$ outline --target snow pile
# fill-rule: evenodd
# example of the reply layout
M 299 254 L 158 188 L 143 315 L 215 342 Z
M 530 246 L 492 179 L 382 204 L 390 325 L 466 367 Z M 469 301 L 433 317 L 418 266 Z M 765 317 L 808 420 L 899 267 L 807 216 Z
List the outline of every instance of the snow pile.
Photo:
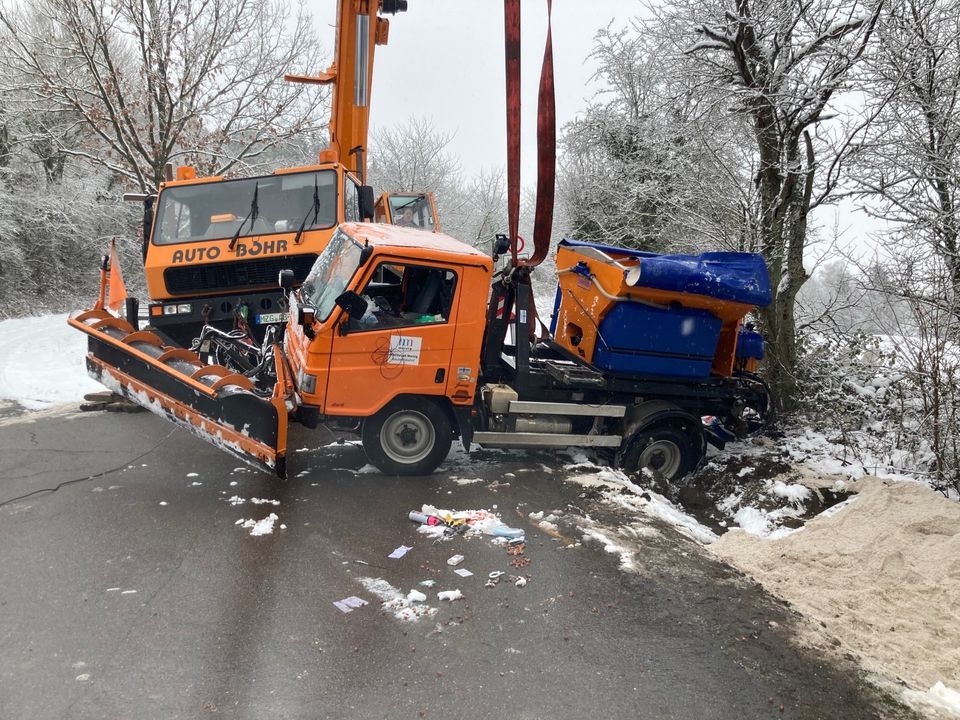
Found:
M 855 484 L 856 501 L 839 505 L 809 521 L 802 530 L 778 539 L 761 539 L 744 532 L 729 532 L 710 547 L 717 555 L 754 577 L 770 591 L 795 605 L 804 614 L 824 624 L 826 631 L 839 640 L 842 648 L 859 654 L 868 670 L 898 676 L 915 688 L 946 687 L 938 696 L 950 698 L 949 689 L 960 688 L 960 612 L 955 601 L 960 595 L 960 505 L 919 484 L 885 481 L 867 476 Z
M 105 390 L 102 386 L 87 376 L 85 365 L 87 336 L 67 325 L 65 314 L 5 320 L 0 321 L 0 399 L 14 400 L 27 409 L 38 410 L 61 404 L 81 401 L 85 394 Z
M 248 519 L 238 519 L 235 524 L 240 526 L 246 529 L 250 529 L 250 536 L 259 536 L 273 534 L 274 526 L 279 517 L 274 513 L 270 513 L 268 516 L 260 520 Z
M 621 470 L 604 467 L 598 467 L 594 473 L 582 473 L 566 477 L 565 480 L 589 487 L 603 488 L 612 486 L 627 489 L 628 493 L 612 491 L 602 492 L 605 500 L 629 510 L 658 518 L 677 528 L 681 533 L 703 544 L 713 543 L 718 538 L 714 532 L 691 516 L 680 509 L 662 495 L 633 483 Z M 592 463 L 577 462 L 573 467 L 580 469 Z

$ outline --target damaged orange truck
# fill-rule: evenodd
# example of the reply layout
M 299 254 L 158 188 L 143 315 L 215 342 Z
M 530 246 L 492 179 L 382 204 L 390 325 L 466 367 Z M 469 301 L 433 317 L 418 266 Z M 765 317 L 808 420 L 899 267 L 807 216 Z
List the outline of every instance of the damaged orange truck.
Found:
M 594 447 L 628 470 L 648 469 L 672 480 L 693 470 L 703 458 L 707 441 L 716 444 L 757 427 L 767 412 L 769 400 L 764 384 L 749 370 L 762 353 L 762 341 L 741 322 L 756 305 L 769 302 L 770 287 L 763 259 L 747 253 L 710 253 L 700 256 L 663 256 L 595 244 L 562 241 L 558 254 L 559 279 L 551 334 L 531 333 L 535 315 L 528 285 L 515 283 L 515 268 L 495 269 L 494 258 L 443 234 L 374 223 L 344 223 L 338 229 L 298 289 L 292 271 L 279 274 L 289 302 L 284 338 L 268 337 L 250 370 L 205 363 L 196 353 L 167 345 L 154 333 L 138 331 L 99 307 L 76 315 L 68 321 L 89 336 L 88 369 L 102 384 L 235 453 L 284 475 L 288 423 L 291 419 L 313 428 L 320 422 L 359 435 L 370 461 L 387 474 L 428 474 L 442 462 L 455 439 L 488 447 L 527 448 Z M 230 342 L 211 334 L 211 342 Z

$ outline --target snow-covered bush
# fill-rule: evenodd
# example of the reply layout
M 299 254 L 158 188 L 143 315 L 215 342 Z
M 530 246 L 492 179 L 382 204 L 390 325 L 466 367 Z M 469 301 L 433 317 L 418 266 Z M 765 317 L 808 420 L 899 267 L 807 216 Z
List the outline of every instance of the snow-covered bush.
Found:
M 954 340 L 960 330 L 954 318 L 937 317 L 935 322 L 916 325 L 911 335 L 879 335 L 860 332 L 845 334 L 807 333 L 800 342 L 799 386 L 803 389 L 803 413 L 795 419 L 822 430 L 831 442 L 843 448 L 849 462 L 862 465 L 866 471 L 878 474 L 898 473 L 915 476 L 941 491 L 960 492 L 960 389 L 960 350 Z

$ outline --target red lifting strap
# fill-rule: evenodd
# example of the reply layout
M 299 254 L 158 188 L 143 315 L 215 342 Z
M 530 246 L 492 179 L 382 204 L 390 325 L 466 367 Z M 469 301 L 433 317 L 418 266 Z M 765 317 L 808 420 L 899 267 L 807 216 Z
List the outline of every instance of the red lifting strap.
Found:
M 548 26 L 539 88 L 537 126 L 537 162 L 538 180 L 533 234 L 534 252 L 530 260 L 518 261 L 517 252 L 520 194 L 520 0 L 504 0 L 505 16 L 506 101 L 507 141 L 507 188 L 508 228 L 513 266 L 535 266 L 540 264 L 548 254 L 552 227 L 555 187 L 556 145 L 556 121 L 551 24 L 552 0 L 547 0 Z
M 520 0 L 504 0 L 505 34 L 506 105 L 508 236 L 510 240 L 512 264 L 517 266 L 517 241 L 519 221 L 520 170 L 520 113 L 521 109 L 520 92 L 520 64 L 521 48 L 520 31 L 521 27 Z

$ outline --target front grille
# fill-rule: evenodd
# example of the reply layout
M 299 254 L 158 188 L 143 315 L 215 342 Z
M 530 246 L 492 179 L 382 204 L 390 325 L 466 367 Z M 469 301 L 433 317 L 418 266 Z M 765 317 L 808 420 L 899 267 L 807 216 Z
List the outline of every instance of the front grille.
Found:
M 303 282 L 317 258 L 317 254 L 303 254 L 293 256 L 268 258 L 264 259 L 167 268 L 164 272 L 164 280 L 168 292 L 173 295 L 195 295 L 202 292 L 222 292 L 259 287 L 277 286 L 279 270 L 289 269 L 293 271 L 298 282 Z

